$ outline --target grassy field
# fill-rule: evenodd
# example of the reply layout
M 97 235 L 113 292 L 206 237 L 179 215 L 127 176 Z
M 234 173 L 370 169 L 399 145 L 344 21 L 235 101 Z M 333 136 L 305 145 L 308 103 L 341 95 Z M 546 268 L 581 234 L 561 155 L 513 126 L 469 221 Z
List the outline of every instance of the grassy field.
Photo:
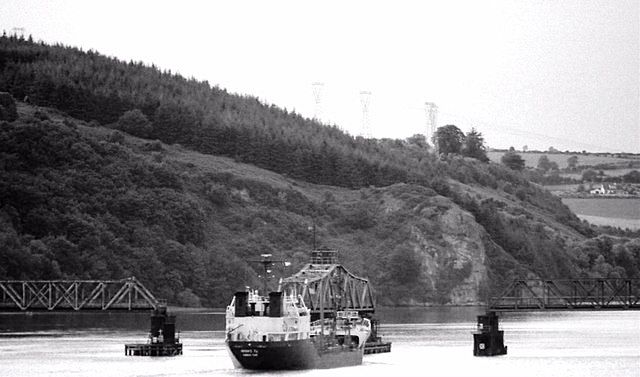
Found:
M 608 225 L 634 229 L 640 229 L 640 199 L 618 199 L 614 198 L 608 199 L 583 199 L 565 198 L 561 201 L 581 218 L 597 225 Z
M 634 170 L 636 170 L 640 171 L 640 168 L 631 169 L 625 168 L 625 169 L 603 170 L 603 172 L 606 176 L 613 177 L 625 175 Z M 565 174 L 561 174 L 561 176 L 566 177 L 570 177 L 579 180 L 582 178 L 582 173 L 563 173 Z
M 525 161 L 526 167 L 537 167 L 539 158 L 543 155 L 547 155 L 550 161 L 556 162 L 560 168 L 565 168 L 568 166 L 567 161 L 568 158 L 574 155 L 578 157 L 578 165 L 593 165 L 605 163 L 612 163 L 620 166 L 621 169 L 628 169 L 628 162 L 634 162 L 637 164 L 640 158 L 621 158 L 605 156 L 576 154 L 556 154 L 527 152 L 527 153 L 518 152 Z M 492 151 L 487 153 L 487 154 L 491 161 L 499 163 L 501 158 L 505 152 L 500 152 Z M 629 171 L 627 171 L 621 174 L 625 174 Z M 610 170 L 607 173 L 614 171 Z
M 545 188 L 546 189 L 552 192 L 576 192 L 579 185 L 577 184 L 567 184 L 565 185 L 550 185 L 544 186 Z

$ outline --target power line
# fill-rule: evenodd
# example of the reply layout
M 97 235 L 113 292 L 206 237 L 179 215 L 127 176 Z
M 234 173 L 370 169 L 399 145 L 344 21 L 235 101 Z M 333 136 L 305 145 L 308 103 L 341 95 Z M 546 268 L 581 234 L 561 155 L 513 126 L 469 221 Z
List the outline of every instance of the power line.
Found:
M 613 148 L 578 141 L 566 138 L 544 134 L 503 126 L 497 123 L 492 123 L 456 114 L 445 112 L 442 113 L 454 119 L 462 119 L 467 121 L 465 122 L 472 126 L 476 125 L 481 126 L 487 130 L 496 131 L 501 134 L 508 134 L 516 136 L 525 136 L 532 137 L 538 140 L 545 141 L 553 141 L 568 144 L 595 151 L 600 150 L 608 150 Z
M 464 115 L 456 114 L 448 112 L 438 112 L 438 113 L 457 121 L 451 123 L 459 123 L 458 120 L 462 120 L 463 123 L 472 127 L 483 127 L 477 131 L 487 133 L 487 131 L 491 131 L 500 135 L 504 135 L 525 136 L 546 142 L 556 142 L 571 145 L 592 151 L 598 151 L 613 150 L 615 148 L 578 141 L 572 139 L 538 133 L 530 131 L 503 126 L 497 123 L 491 123 Z M 422 108 L 415 106 L 407 106 L 406 109 L 417 110 L 423 110 Z

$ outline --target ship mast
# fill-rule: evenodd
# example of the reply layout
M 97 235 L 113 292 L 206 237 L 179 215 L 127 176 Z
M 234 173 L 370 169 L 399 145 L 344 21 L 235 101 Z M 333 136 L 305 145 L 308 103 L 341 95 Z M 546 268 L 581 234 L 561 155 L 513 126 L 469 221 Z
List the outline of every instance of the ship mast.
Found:
M 322 282 L 320 285 L 320 320 L 321 328 L 320 337 L 321 343 L 324 347 L 324 291 L 324 285 Z
M 269 289 L 268 284 L 270 278 L 275 277 L 272 273 L 273 273 L 273 269 L 277 264 L 281 264 L 287 268 L 291 263 L 287 261 L 281 260 L 276 260 L 272 259 L 272 254 L 268 253 L 264 253 L 260 255 L 262 259 L 258 260 L 249 260 L 249 262 L 253 262 L 262 264 L 263 269 L 262 274 L 258 277 L 262 277 L 263 283 L 263 294 L 267 295 Z

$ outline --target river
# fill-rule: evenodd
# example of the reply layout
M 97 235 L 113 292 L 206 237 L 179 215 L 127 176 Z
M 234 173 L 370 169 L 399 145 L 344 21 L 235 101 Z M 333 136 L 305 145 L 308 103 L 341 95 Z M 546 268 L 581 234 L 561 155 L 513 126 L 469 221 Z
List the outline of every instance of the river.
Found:
M 479 307 L 448 308 L 383 308 L 377 312 L 382 324 L 380 331 L 384 339 L 393 342 L 392 353 L 366 355 L 362 366 L 325 370 L 296 371 L 260 373 L 234 369 L 224 346 L 224 315 L 221 310 L 177 311 L 177 324 L 184 347 L 184 355 L 170 358 L 128 357 L 124 355 L 124 343 L 144 343 L 149 322 L 148 313 L 72 313 L 0 314 L 0 377 L 75 376 L 99 377 L 104 376 L 239 376 L 243 375 L 296 376 L 364 376 L 599 376 L 640 376 L 640 311 L 544 312 L 503 314 L 500 318 L 509 355 L 496 357 L 473 357 L 472 332 L 475 328 L 475 316 L 481 312 Z

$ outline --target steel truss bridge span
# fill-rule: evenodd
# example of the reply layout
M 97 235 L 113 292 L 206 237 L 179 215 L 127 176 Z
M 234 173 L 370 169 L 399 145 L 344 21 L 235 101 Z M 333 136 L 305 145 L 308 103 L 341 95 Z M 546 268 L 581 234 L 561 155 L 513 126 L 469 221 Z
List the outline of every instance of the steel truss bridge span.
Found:
M 92 310 L 145 310 L 154 309 L 167 304 L 157 299 L 147 288 L 134 277 L 118 280 L 16 280 L 0 281 L 0 311 L 69 311 Z
M 640 310 L 640 279 L 620 278 L 585 278 L 581 279 L 556 279 L 552 280 L 538 279 L 521 279 L 513 281 L 500 295 L 489 300 L 489 309 L 499 311 L 563 310 Z
M 368 280 L 354 275 L 339 264 L 312 263 L 307 265 L 294 275 L 283 279 L 278 290 L 297 296 L 300 295 L 311 312 L 313 317 L 317 317 L 323 308 L 323 316 L 331 316 L 336 310 L 356 310 L 360 313 L 373 313 L 375 309 L 373 294 Z

